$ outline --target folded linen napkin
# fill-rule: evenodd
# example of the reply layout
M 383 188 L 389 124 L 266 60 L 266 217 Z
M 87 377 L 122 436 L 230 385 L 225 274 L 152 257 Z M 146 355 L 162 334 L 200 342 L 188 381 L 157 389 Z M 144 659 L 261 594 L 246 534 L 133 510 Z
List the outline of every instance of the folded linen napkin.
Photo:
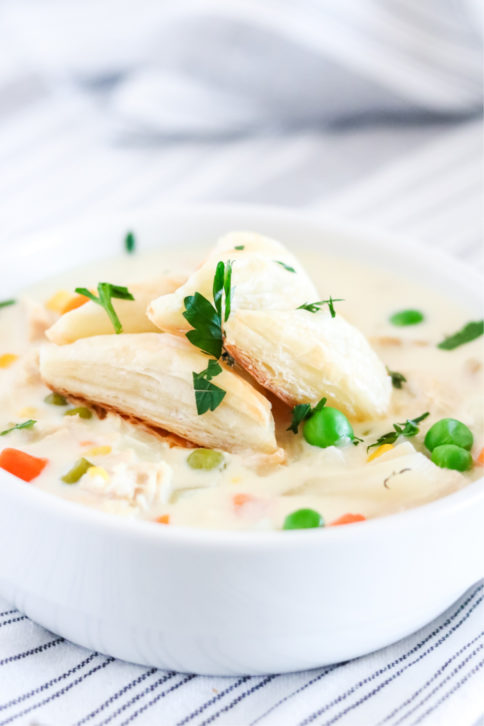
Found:
M 44 77 L 80 84 L 101 96 L 106 107 L 132 132 L 174 136 L 219 136 L 260 130 L 361 123 L 392 118 L 405 121 L 444 116 L 464 116 L 480 112 L 482 105 L 482 4 L 475 0 L 360 0 L 265 0 L 264 4 L 253 0 L 178 0 L 177 4 L 140 0 L 135 4 L 114 0 L 85 0 L 82 4 L 56 1 L 6 0 L 0 11 L 0 35 L 5 37 L 7 54 L 9 49 Z

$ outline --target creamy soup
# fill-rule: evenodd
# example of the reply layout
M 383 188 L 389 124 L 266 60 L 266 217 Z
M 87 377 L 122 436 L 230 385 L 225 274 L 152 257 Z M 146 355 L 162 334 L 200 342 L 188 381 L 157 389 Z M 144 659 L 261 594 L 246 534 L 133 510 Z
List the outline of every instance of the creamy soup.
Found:
M 278 530 L 302 526 L 326 526 L 372 518 L 414 507 L 460 489 L 483 474 L 484 420 L 482 403 L 483 377 L 482 365 L 483 337 L 478 336 L 449 350 L 436 347 L 450 334 L 460 331 L 476 315 L 431 290 L 383 270 L 321 254 L 302 252 L 297 256 L 318 290 L 317 302 L 334 297 L 333 312 L 361 332 L 393 378 L 387 409 L 373 415 L 351 415 L 351 400 L 346 402 L 346 417 L 353 434 L 335 443 L 315 441 L 307 424 L 316 415 L 314 402 L 298 412 L 302 416 L 296 430 L 289 430 L 295 407 L 306 401 L 277 395 L 277 384 L 270 385 L 249 366 L 245 370 L 228 355 L 218 361 L 254 389 L 254 395 L 268 400 L 269 417 L 274 420 L 278 456 L 254 456 L 249 448 L 200 445 L 198 435 L 189 441 L 167 425 L 157 427 L 138 419 L 134 401 L 125 412 L 121 405 L 103 405 L 102 391 L 97 400 L 41 378 L 39 371 L 39 349 L 67 349 L 78 344 L 70 340 L 61 345 L 46 338 L 46 330 L 74 312 L 74 306 L 85 301 L 71 296 L 76 285 L 95 291 L 100 279 L 129 289 L 149 278 L 157 295 L 153 270 L 181 282 L 196 268 L 204 254 L 183 250 L 178 258 L 176 251 L 127 254 L 50 280 L 20 294 L 15 304 L 0 308 L 0 363 L 1 431 L 2 467 L 18 476 L 18 486 L 33 486 L 77 503 L 122 516 L 157 521 L 162 525 L 235 530 Z M 298 313 L 305 322 L 323 314 L 331 326 L 329 303 L 324 302 L 314 312 L 303 307 Z M 97 303 L 96 311 L 106 315 L 105 336 L 117 337 L 106 312 Z M 299 271 L 277 260 L 277 274 L 297 275 Z M 338 410 L 338 393 L 325 404 Z M 444 422 L 451 417 L 464 427 L 455 429 Z M 301 333 L 301 362 L 303 366 L 306 341 Z M 217 411 L 198 414 L 202 427 L 204 416 L 217 416 Z M 153 326 L 145 335 L 164 336 Z M 431 439 L 426 433 L 441 420 Z M 229 389 L 218 410 L 229 403 Z M 19 451 L 33 457 L 22 462 Z M 88 338 L 96 348 L 96 335 Z M 187 343 L 184 331 L 177 332 Z

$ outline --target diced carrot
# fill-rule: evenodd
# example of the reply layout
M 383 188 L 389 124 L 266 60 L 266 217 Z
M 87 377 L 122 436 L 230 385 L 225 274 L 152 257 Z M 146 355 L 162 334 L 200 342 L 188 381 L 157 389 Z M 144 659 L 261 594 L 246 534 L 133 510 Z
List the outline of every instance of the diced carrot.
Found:
M 85 441 L 81 441 L 80 444 L 82 446 L 92 446 L 96 443 L 94 441 L 88 440 L 83 440 Z
M 476 463 L 484 466 L 484 448 L 482 448 L 478 456 L 477 455 Z
M 83 295 L 77 294 L 71 297 L 69 301 L 64 305 L 61 311 L 61 314 L 64 314 L 80 307 L 88 302 L 89 298 Z
M 254 500 L 254 496 L 244 493 L 237 493 L 232 497 L 233 504 L 236 510 L 238 510 L 248 503 Z
M 370 462 L 372 461 L 393 448 L 393 444 L 384 444 L 380 446 L 375 450 L 368 456 L 367 461 Z
M 343 525 L 362 521 L 366 521 L 366 519 L 363 515 L 359 514 L 354 514 L 348 513 L 343 515 L 334 521 L 330 523 L 330 527 L 331 526 Z
M 157 516 L 156 522 L 167 525 L 170 523 L 170 515 L 168 514 L 164 514 L 158 517 Z
M 23 451 L 12 448 L 6 448 L 0 454 L 0 467 L 12 474 L 25 481 L 29 482 L 36 478 L 43 470 L 48 463 L 48 459 L 35 457 Z

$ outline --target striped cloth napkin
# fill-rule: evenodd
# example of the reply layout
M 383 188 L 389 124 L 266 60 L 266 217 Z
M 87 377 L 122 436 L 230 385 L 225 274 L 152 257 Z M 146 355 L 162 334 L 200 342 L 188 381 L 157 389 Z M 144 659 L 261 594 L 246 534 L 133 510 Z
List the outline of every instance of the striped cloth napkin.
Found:
M 35 625 L 19 612 L 0 600 L 0 724 L 18 723 L 56 726 L 89 724 L 93 726 L 138 724 L 172 726 L 256 726 L 299 726 L 340 724 L 344 726 L 398 726 L 478 726 L 478 720 L 484 711 L 484 587 L 482 583 L 475 586 L 437 620 L 411 637 L 378 652 L 355 660 L 296 674 L 230 678 L 196 676 L 134 666 L 73 645 Z
M 476 18 L 483 6 L 476 0 L 324 0 L 301 0 L 299 13 L 289 0 L 202 2 L 178 0 L 176 4 L 138 0 L 135 14 L 117 0 L 86 0 L 81 4 L 52 0 L 3 0 L 0 7 L 0 244 L 10 244 L 15 237 L 94 214 L 155 206 L 160 203 L 227 201 L 285 205 L 329 213 L 382 229 L 410 235 L 479 267 L 482 263 L 482 202 L 481 43 Z M 478 583 L 441 617 L 411 637 L 369 656 L 309 672 L 267 677 L 212 678 L 147 669 L 84 650 L 42 629 L 0 598 L 0 722 L 47 726 L 93 725 L 234 726 L 379 725 L 484 726 L 484 585 Z

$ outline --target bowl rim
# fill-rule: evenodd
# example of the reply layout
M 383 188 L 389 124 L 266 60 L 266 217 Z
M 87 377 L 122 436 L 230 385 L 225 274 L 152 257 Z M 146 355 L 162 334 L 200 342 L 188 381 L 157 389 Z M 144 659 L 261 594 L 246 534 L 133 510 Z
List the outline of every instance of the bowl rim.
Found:
M 183 526 L 164 526 L 149 520 L 126 517 L 85 506 L 28 485 L 6 471 L 0 470 L 0 500 L 4 492 L 26 506 L 30 504 L 50 514 L 115 533 L 122 536 L 181 546 L 218 547 L 223 546 L 238 549 L 284 547 L 322 545 L 326 541 L 348 541 L 359 540 L 363 537 L 383 536 L 390 530 L 393 534 L 396 528 L 430 523 L 430 519 L 446 517 L 480 503 L 484 506 L 484 475 L 460 489 L 430 502 L 408 509 L 345 526 L 327 526 L 315 529 L 286 531 L 272 530 L 264 531 L 216 530 Z M 345 219 L 323 212 L 253 204 L 215 204 L 191 203 L 175 205 L 164 205 L 127 211 L 96 214 L 82 218 L 81 226 L 87 228 L 101 220 L 106 224 L 119 224 L 126 220 L 131 227 L 134 219 L 161 217 L 165 214 L 176 215 L 194 215 L 243 214 L 268 219 L 276 217 L 278 222 L 286 220 L 297 223 L 310 224 L 355 237 L 371 237 L 372 248 L 388 248 L 390 241 L 412 255 L 418 255 L 420 266 L 427 263 L 434 268 L 439 262 L 453 277 L 466 276 L 466 285 L 481 295 L 484 276 L 447 252 L 424 245 L 416 239 Z M 37 233 L 18 237 L 9 248 L 11 256 L 16 257 L 29 247 L 35 251 L 48 236 L 57 237 L 79 228 L 79 221 L 73 220 L 64 224 L 44 229 Z

